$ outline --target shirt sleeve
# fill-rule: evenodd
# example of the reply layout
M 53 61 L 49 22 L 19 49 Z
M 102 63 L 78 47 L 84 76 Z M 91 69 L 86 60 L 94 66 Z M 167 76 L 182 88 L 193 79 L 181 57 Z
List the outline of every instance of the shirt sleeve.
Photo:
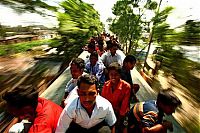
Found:
M 106 116 L 105 121 L 109 126 L 113 126 L 115 124 L 116 120 L 116 117 L 112 106 L 109 102 L 109 105 L 108 112 Z
M 106 98 L 106 92 L 107 86 L 106 88 L 106 83 L 105 83 L 102 89 L 101 96 L 105 98 Z
M 70 113 L 69 108 L 68 107 L 70 106 L 66 106 L 62 113 L 61 114 L 57 124 L 57 127 L 55 133 L 62 133 L 66 132 L 69 127 L 69 126 L 72 121 L 72 116 L 71 118 L 69 114 L 70 114 L 73 112 Z
M 130 85 L 126 84 L 125 83 L 124 90 L 125 92 L 123 101 L 122 102 L 120 110 L 120 114 L 121 116 L 125 116 L 125 115 L 130 109 L 130 96 L 131 90 Z
M 85 71 L 86 73 L 90 73 L 90 64 L 88 62 L 85 66 Z
M 98 70 L 96 74 L 96 76 L 98 80 L 99 81 L 104 71 L 104 67 L 105 68 L 103 64 L 104 63 L 100 64 L 99 63 L 99 67 Z
M 108 53 L 104 53 L 101 57 L 101 59 L 104 65 L 105 65 L 106 61 L 106 54 Z
M 68 92 L 68 90 L 72 81 L 72 78 L 67 84 L 65 88 L 65 92 Z
M 50 127 L 51 126 L 46 123 L 41 123 L 39 124 L 33 124 L 29 130 L 28 133 L 53 133 L 53 129 Z

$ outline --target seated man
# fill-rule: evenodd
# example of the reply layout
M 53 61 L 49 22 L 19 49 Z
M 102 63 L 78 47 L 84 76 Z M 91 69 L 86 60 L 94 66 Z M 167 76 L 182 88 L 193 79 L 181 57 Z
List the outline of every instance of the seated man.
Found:
M 109 51 L 105 52 L 101 57 L 101 59 L 105 66 L 108 67 L 111 63 L 116 62 L 117 62 L 122 66 L 124 58 L 124 55 L 122 51 L 118 50 L 118 44 L 116 43 L 112 43 L 109 49 Z
M 164 90 L 159 92 L 157 97 L 157 101 L 153 100 L 137 103 L 134 105 L 128 114 L 127 118 L 128 118 L 127 122 L 128 128 L 127 128 L 128 133 L 167 133 L 167 129 L 169 129 L 171 131 L 173 131 L 173 127 L 171 122 L 164 120 L 163 121 L 164 112 L 166 115 L 170 115 L 175 112 L 175 110 L 180 104 L 181 106 L 181 101 L 173 94 L 171 90 Z
M 133 102 L 137 102 L 139 101 L 136 96 L 136 94 L 138 91 L 140 86 L 137 84 L 133 84 L 133 83 L 130 71 L 133 69 L 136 63 L 136 59 L 135 57 L 131 55 L 127 55 L 124 60 L 123 63 L 121 75 L 121 79 L 125 80 L 127 82 L 131 85 L 131 97 L 133 101 Z
M 109 101 L 110 101 L 114 109 L 115 113 L 117 117 L 117 126 L 121 129 L 117 129 L 121 131 L 122 129 L 120 125 L 122 124 L 123 120 L 123 119 L 128 111 L 129 111 L 130 107 L 130 95 L 131 89 L 130 84 L 120 78 L 121 68 L 121 67 L 118 63 L 114 62 L 113 64 L 112 62 L 108 68 L 108 73 L 110 80 L 106 82 L 105 83 L 102 90 L 102 96 L 108 100 Z
M 111 129 L 114 133 L 114 129 L 113 126 L 116 122 L 116 118 L 111 104 L 105 99 L 99 95 L 98 96 L 97 85 L 97 80 L 95 76 L 93 75 L 86 74 L 79 77 L 77 84 L 78 88 L 77 90 L 78 94 L 78 97 L 74 99 L 69 103 L 66 105 L 59 119 L 59 121 L 56 129 L 56 133 L 63 133 L 67 131 L 67 133 L 96 133 L 100 130 L 106 126 L 103 125 L 107 125 L 112 128 Z M 107 130 L 110 130 L 110 128 L 107 128 Z
M 72 92 L 71 96 L 69 97 L 76 95 L 76 90 L 73 89 L 77 86 L 77 81 L 78 77 L 82 75 L 84 71 L 85 65 L 84 60 L 80 58 L 75 58 L 71 61 L 70 65 L 70 69 L 72 78 L 71 79 L 67 84 L 65 89 L 65 93 L 64 98 L 61 104 L 62 107 L 64 108 L 67 103 L 69 98 L 68 98 L 69 96 L 68 95 Z M 72 99 L 71 97 L 70 99 Z M 72 91 L 73 90 L 75 91 Z
M 90 75 L 95 75 L 98 80 L 98 81 L 100 84 L 104 84 L 105 80 L 104 72 L 103 74 L 105 68 L 104 64 L 100 61 L 98 61 L 98 53 L 96 52 L 92 52 L 94 53 L 91 53 L 90 57 L 90 61 L 86 64 L 85 68 L 87 73 L 92 74 Z
M 56 126 L 60 115 L 62 111 L 62 108 L 58 105 L 50 101 L 43 98 L 38 98 L 38 93 L 35 89 L 34 87 L 30 86 L 21 86 L 17 88 L 16 87 L 13 91 L 9 91 L 4 94 L 3 97 L 7 104 L 7 108 L 8 112 L 14 116 L 19 118 L 20 122 L 22 120 L 27 120 L 31 123 L 29 129 L 23 128 L 25 129 L 30 133 L 36 133 L 34 132 L 41 133 L 51 133 L 55 132 Z

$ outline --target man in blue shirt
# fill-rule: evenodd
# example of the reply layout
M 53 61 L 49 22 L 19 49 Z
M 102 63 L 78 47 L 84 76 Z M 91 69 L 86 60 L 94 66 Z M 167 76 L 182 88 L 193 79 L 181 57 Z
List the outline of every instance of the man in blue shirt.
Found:
M 170 90 L 163 90 L 158 93 L 157 100 L 152 100 L 143 102 L 139 102 L 135 104 L 129 112 L 127 117 L 128 121 L 127 119 L 124 123 L 127 124 L 127 132 L 130 133 L 134 132 L 135 133 L 166 133 L 167 131 L 168 130 L 173 131 L 173 126 L 171 122 L 169 121 L 163 120 L 164 114 L 169 115 L 170 115 L 175 112 L 175 110 L 180 104 L 181 106 L 181 102 L 175 94 Z

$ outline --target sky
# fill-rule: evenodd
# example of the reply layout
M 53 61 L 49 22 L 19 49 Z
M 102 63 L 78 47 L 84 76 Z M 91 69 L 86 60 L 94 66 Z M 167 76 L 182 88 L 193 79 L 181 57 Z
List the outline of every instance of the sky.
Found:
M 200 22 L 200 0 L 163 0 L 161 7 L 161 9 L 165 7 L 166 6 L 171 6 L 175 7 L 172 14 L 169 16 L 167 21 L 171 26 L 173 28 L 185 23 L 186 20 L 190 19 L 199 20 Z M 57 22 L 56 18 L 46 17 L 45 18 L 40 16 L 41 15 L 34 14 L 30 14 L 26 13 L 21 15 L 17 14 L 11 9 L 8 8 L 1 5 L 0 6 L 0 23 L 3 25 L 8 25 L 13 26 L 22 25 L 26 26 L 32 24 L 40 25 L 44 25 L 48 27 L 53 27 L 57 26 L 58 22 Z M 94 4 L 94 8 L 99 12 L 101 21 L 107 25 L 106 21 L 108 17 L 115 17 L 112 13 L 112 8 L 114 4 L 118 0 L 82 0 L 85 2 L 92 4 Z M 61 1 L 62 0 L 47 0 L 49 4 L 54 5 L 55 5 Z

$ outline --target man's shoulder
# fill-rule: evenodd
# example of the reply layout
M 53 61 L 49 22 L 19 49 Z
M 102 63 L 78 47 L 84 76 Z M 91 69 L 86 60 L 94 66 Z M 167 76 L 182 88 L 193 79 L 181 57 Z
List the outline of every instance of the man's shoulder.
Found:
M 105 108 L 109 108 L 108 107 L 112 106 L 110 102 L 106 99 L 103 97 L 99 95 L 96 97 L 96 102 L 97 106 Z
M 38 99 L 38 103 L 41 103 L 43 108 L 46 107 L 52 107 L 53 106 L 57 108 L 61 108 L 59 105 L 50 100 L 43 98 L 39 97 Z
M 130 84 L 126 81 L 122 79 L 120 81 L 123 87 L 124 86 L 131 88 Z

